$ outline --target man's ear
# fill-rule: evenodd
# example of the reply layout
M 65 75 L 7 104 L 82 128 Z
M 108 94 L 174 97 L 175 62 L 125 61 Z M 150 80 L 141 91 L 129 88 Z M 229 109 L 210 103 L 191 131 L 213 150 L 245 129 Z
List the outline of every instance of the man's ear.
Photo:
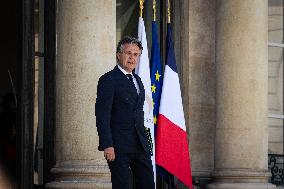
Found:
M 120 55 L 120 53 L 116 53 L 116 59 L 118 62 Z

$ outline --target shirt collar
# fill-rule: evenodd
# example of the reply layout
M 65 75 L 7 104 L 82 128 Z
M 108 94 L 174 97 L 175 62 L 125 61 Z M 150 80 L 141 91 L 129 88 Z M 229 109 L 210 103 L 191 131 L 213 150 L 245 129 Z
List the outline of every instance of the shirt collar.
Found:
M 126 71 L 118 64 L 118 68 L 126 75 L 127 74 L 131 74 L 133 76 L 132 72 L 130 73 L 129 73 Z

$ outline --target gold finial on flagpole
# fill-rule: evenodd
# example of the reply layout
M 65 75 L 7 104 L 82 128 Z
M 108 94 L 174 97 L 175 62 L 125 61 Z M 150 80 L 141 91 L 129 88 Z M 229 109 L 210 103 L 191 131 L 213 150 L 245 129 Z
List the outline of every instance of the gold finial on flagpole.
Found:
M 153 0 L 153 21 L 156 21 L 156 0 Z
M 143 3 L 144 5 L 144 0 L 139 0 L 140 6 L 140 17 L 142 17 L 143 13 L 143 7 L 144 9 Z
M 171 19 L 170 8 L 170 0 L 168 0 L 168 6 L 167 10 L 168 16 L 168 23 L 171 23 Z

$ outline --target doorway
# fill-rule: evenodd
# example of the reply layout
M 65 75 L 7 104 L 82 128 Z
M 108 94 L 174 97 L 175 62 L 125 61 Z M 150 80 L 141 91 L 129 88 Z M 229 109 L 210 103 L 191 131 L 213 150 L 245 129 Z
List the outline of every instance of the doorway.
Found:
M 0 68 L 0 136 L 0 172 L 1 184 L 0 188 L 16 188 L 43 188 L 44 184 L 52 179 L 49 170 L 54 164 L 53 142 L 54 114 L 54 90 L 55 30 L 55 0 L 48 1 L 40 0 L 11 0 L 2 2 L 1 11 L 1 20 L 2 26 L 0 32 L 1 61 Z

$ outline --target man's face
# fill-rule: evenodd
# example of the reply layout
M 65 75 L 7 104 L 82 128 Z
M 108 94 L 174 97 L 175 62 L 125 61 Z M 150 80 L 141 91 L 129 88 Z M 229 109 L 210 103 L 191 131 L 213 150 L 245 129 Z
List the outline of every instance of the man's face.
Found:
M 141 51 L 137 45 L 133 44 L 125 44 L 122 46 L 122 50 L 123 49 L 121 53 L 117 53 L 118 64 L 125 70 L 130 73 L 131 72 L 134 70 L 137 64 L 139 57 L 141 53 Z

